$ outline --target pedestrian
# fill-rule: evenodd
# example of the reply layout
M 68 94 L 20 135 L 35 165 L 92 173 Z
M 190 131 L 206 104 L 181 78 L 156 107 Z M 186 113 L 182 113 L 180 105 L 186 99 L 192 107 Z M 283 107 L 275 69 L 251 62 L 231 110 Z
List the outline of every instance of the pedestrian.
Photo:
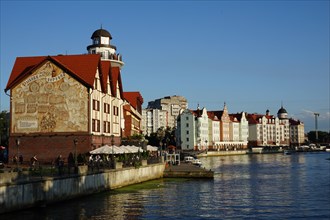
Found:
M 64 161 L 62 157 L 62 155 L 59 155 L 56 160 L 55 163 L 58 169 L 59 176 L 60 175 L 64 174 L 63 173 Z
M 14 155 L 13 158 L 13 162 L 14 164 L 18 164 L 18 159 L 17 155 Z
M 38 161 L 37 158 L 37 157 L 35 154 L 32 158 L 31 156 L 30 162 L 31 168 L 34 169 L 37 161 Z
M 75 160 L 73 155 L 74 154 L 70 152 L 67 161 L 68 159 L 68 173 L 70 174 L 72 166 L 73 167 L 75 167 Z
M 19 162 L 22 166 L 23 162 L 23 156 L 21 154 L 19 157 Z

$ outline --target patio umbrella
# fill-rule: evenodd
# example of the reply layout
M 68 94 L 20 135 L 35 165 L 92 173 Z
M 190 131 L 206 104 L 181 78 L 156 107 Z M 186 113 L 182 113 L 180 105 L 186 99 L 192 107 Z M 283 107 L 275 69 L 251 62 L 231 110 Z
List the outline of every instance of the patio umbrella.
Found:
M 119 147 L 125 152 L 123 153 L 136 153 L 129 147 L 131 146 L 127 146 L 123 145 Z
M 158 148 L 150 145 L 147 145 L 147 151 L 158 151 Z
M 105 145 L 101 147 L 94 150 L 90 151 L 90 154 L 122 154 L 125 152 L 117 146 L 113 146 Z

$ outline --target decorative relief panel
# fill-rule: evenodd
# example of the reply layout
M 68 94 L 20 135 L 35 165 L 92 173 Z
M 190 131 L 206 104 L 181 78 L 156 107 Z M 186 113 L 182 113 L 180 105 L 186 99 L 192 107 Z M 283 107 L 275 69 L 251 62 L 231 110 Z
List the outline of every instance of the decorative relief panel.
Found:
M 88 102 L 88 96 L 87 89 L 68 74 L 64 72 L 54 64 L 50 62 L 47 62 L 12 90 L 12 120 L 12 131 L 18 133 L 49 132 L 69 132 L 88 131 Z

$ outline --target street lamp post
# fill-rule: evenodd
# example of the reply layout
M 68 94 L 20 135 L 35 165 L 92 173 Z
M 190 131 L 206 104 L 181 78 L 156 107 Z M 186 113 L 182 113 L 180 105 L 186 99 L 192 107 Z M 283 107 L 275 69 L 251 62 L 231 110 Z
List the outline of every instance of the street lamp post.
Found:
M 162 145 L 163 145 L 162 141 L 159 142 L 160 148 L 160 156 L 162 156 Z
M 111 139 L 112 151 L 112 156 L 111 154 L 112 162 L 112 167 L 114 168 L 115 167 L 114 156 L 114 135 L 111 135 Z
M 20 138 L 17 138 L 16 141 L 17 150 L 17 154 L 15 160 L 16 158 L 16 162 L 17 172 L 19 167 L 17 166 L 19 166 L 18 163 L 19 152 Z
M 77 167 L 77 149 L 78 139 L 76 138 L 72 141 L 74 142 L 75 150 L 75 159 L 74 157 L 75 161 L 75 167 Z
M 208 144 L 207 146 L 208 141 L 206 140 L 205 139 L 206 147 L 206 155 L 208 151 Z

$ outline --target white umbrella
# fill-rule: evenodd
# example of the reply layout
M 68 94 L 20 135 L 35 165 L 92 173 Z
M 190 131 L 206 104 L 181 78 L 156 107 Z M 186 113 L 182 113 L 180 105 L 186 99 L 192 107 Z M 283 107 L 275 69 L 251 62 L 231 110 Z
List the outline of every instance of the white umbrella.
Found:
M 90 151 L 90 154 L 120 154 L 124 153 L 124 151 L 118 147 L 117 146 L 113 146 L 105 145 L 101 147 L 94 150 Z
M 140 152 L 138 151 L 143 152 L 143 149 L 141 147 L 137 147 L 133 145 L 134 146 L 122 146 L 123 149 L 124 147 L 124 151 L 128 153 L 137 153 Z
M 136 153 L 129 147 L 131 146 L 123 146 L 125 145 L 119 147 L 125 152 L 123 153 Z
M 158 148 L 150 145 L 147 145 L 147 151 L 158 151 Z
M 113 146 L 114 150 L 114 154 L 121 154 L 125 153 L 125 151 L 119 147 L 117 146 Z M 111 147 L 112 149 L 112 146 Z

